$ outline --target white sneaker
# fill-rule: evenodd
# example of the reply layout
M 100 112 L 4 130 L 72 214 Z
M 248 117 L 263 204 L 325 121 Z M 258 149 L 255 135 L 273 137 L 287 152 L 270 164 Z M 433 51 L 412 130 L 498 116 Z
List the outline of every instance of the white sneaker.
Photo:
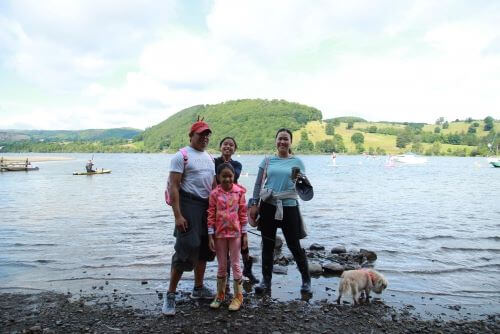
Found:
M 166 294 L 166 297 L 164 297 L 164 301 L 162 309 L 162 313 L 165 315 L 172 316 L 174 316 L 176 311 L 175 310 L 175 297 L 176 299 L 175 293 L 174 293 L 171 292 Z

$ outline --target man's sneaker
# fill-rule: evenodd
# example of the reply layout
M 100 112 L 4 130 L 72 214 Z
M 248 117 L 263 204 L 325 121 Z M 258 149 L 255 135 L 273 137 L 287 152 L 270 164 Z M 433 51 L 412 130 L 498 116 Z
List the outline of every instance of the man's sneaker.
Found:
M 202 287 L 194 287 L 192 292 L 191 297 L 193 299 L 204 299 L 211 300 L 214 298 L 215 294 L 209 289 L 203 285 Z
M 165 296 L 164 301 L 162 309 L 162 313 L 169 316 L 174 316 L 176 311 L 175 310 L 175 297 L 176 299 L 175 293 L 171 292 L 169 293 L 167 293 L 166 298 Z

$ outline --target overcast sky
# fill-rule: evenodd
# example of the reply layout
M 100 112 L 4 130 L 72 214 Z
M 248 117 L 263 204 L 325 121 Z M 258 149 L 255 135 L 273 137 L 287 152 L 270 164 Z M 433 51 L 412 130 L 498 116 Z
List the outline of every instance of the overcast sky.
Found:
M 252 98 L 283 99 L 312 106 L 322 111 L 324 118 L 351 115 L 370 120 L 432 122 L 441 116 L 451 120 L 469 117 L 481 119 L 489 115 L 500 119 L 500 1 L 466 0 L 397 0 L 344 0 L 261 1 L 113 0 L 0 0 L 0 129 L 71 129 L 128 127 L 143 128 L 154 125 L 184 108 L 200 104 L 214 104 L 233 99 Z

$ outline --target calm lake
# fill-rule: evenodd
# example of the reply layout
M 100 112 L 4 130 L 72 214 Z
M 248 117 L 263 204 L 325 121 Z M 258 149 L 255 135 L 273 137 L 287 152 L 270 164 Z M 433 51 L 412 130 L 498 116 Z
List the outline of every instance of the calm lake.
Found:
M 315 198 L 301 206 L 310 235 L 302 241 L 304 247 L 317 242 L 328 249 L 343 244 L 348 250 L 363 248 L 375 251 L 379 255 L 374 267 L 388 277 L 389 287 L 380 297 L 386 304 L 404 307 L 409 303 L 422 313 L 456 315 L 468 317 L 500 312 L 500 170 L 488 166 L 485 158 L 430 157 L 426 164 L 385 167 L 386 157 L 338 156 L 337 167 L 332 167 L 330 156 L 302 156 L 308 175 L 315 188 Z M 60 154 L 73 160 L 34 163 L 41 170 L 30 172 L 0 172 L 0 292 L 10 292 L 18 289 L 51 290 L 76 293 L 80 290 L 109 294 L 114 289 L 155 301 L 157 291 L 165 291 L 174 241 L 172 211 L 164 202 L 164 192 L 171 154 L 94 154 L 95 167 L 112 169 L 112 175 L 72 176 L 73 171 L 82 171 L 89 154 Z M 288 275 L 274 275 L 273 280 L 273 296 L 282 301 L 299 298 L 300 279 L 295 266 L 288 266 Z M 251 193 L 258 164 L 264 156 L 243 155 L 234 158 L 243 164 L 241 182 Z M 313 278 L 314 300 L 326 299 L 334 302 L 338 277 Z M 250 234 L 250 253 L 260 258 L 260 238 Z M 215 286 L 216 262 L 211 262 L 207 270 L 208 285 Z M 187 273 L 179 288 L 188 292 L 192 287 L 192 273 Z M 260 264 L 256 264 L 253 271 L 260 277 Z M 450 310 L 453 305 L 461 305 L 461 310 Z

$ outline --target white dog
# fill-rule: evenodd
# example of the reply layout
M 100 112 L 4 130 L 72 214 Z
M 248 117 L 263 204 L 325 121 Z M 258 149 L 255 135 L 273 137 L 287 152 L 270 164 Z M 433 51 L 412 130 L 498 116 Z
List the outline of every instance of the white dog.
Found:
M 361 269 L 357 270 L 343 271 L 339 284 L 337 304 L 340 304 L 340 301 L 343 294 L 351 293 L 355 305 L 358 304 L 361 291 L 365 291 L 365 301 L 368 302 L 369 298 L 369 294 L 371 290 L 379 294 L 388 286 L 388 282 L 383 275 L 372 269 Z

